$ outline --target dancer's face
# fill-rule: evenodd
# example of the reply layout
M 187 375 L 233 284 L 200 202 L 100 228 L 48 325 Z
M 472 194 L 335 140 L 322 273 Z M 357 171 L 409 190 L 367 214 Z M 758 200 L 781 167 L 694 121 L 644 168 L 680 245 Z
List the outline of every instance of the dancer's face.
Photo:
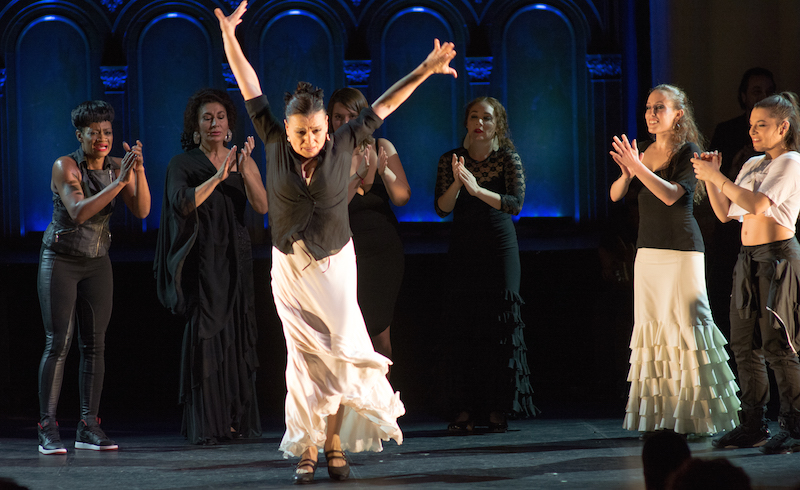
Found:
M 113 136 L 112 125 L 110 121 L 104 121 L 97 123 L 92 123 L 88 126 L 76 131 L 76 135 L 81 145 L 82 150 L 88 159 L 102 159 L 110 153 L 113 142 Z
M 223 144 L 229 129 L 229 123 L 226 110 L 222 104 L 218 102 L 208 102 L 202 106 L 198 111 L 199 121 L 198 121 L 201 143 L 207 146 L 211 144 Z
M 474 104 L 470 109 L 467 118 L 467 130 L 472 142 L 486 141 L 490 141 L 494 138 L 496 125 L 494 109 L 488 102 L 483 101 Z
M 786 120 L 780 121 L 776 118 L 771 116 L 768 110 L 764 108 L 754 108 L 751 113 L 750 118 L 750 128 L 749 133 L 756 151 L 769 153 L 773 150 L 784 147 L 784 138 L 790 124 Z
M 339 129 L 342 125 L 347 124 L 351 119 L 355 119 L 358 115 L 356 112 L 349 109 L 340 102 L 335 102 L 331 112 L 331 124 L 334 132 Z
M 328 118 L 324 111 L 318 111 L 309 115 L 293 114 L 285 122 L 287 137 L 294 151 L 305 158 L 312 158 L 317 156 L 325 144 L 328 126 Z
M 683 116 L 683 110 L 675 110 L 673 102 L 669 97 L 667 93 L 658 90 L 650 93 L 647 102 L 645 114 L 645 120 L 650 134 L 657 134 L 672 131 L 674 126 L 675 120 Z

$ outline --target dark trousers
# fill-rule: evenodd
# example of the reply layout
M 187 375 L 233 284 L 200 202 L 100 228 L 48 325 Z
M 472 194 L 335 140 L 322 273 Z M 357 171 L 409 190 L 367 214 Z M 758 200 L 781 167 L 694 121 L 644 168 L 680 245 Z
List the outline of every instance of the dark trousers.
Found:
M 749 279 L 753 287 L 756 312 L 748 319 L 742 319 L 738 311 L 734 293 L 730 306 L 731 340 L 730 344 L 737 364 L 742 406 L 744 410 L 759 409 L 766 406 L 770 398 L 770 390 L 766 362 L 773 371 L 777 382 L 780 398 L 780 414 L 786 415 L 800 411 L 800 362 L 788 343 L 785 330 L 772 328 L 772 314 L 766 308 L 772 274 L 764 273 L 769 264 L 754 262 L 752 275 Z M 744 250 L 754 247 L 743 247 Z
M 39 395 L 41 419 L 50 418 L 55 419 L 63 376 L 64 364 L 77 325 L 80 352 L 79 385 L 81 405 L 81 417 L 97 416 L 105 371 L 104 356 L 106 330 L 111 316 L 113 293 L 113 279 L 109 257 L 89 258 L 57 254 L 48 249 L 41 249 L 37 286 L 46 338 L 45 349 L 39 366 Z

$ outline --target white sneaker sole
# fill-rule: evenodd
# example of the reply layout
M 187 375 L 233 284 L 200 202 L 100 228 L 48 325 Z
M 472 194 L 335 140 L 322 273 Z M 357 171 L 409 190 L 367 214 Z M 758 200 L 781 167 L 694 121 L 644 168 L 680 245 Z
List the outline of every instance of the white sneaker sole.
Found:
M 66 448 L 50 449 L 46 449 L 42 446 L 40 445 L 39 444 L 38 449 L 41 454 L 48 455 L 59 455 L 68 453 Z
M 114 450 L 118 450 L 118 445 L 114 444 L 115 445 L 102 446 L 76 441 L 75 446 L 76 449 L 93 450 L 97 451 Z

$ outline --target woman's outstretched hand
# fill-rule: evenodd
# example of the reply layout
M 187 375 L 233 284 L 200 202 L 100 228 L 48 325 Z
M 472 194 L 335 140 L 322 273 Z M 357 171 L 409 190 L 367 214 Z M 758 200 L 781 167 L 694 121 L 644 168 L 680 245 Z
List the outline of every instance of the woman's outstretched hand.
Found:
M 221 31 L 228 34 L 233 34 L 236 28 L 242 21 L 242 17 L 246 11 L 247 7 L 247 0 L 243 0 L 230 16 L 225 16 L 220 8 L 216 8 L 214 12 L 219 21 Z
M 456 70 L 448 65 L 456 55 L 456 52 L 454 48 L 454 43 L 450 42 L 440 43 L 439 39 L 434 39 L 434 48 L 425 60 L 424 65 L 431 70 L 431 73 L 438 74 L 450 74 L 456 78 L 458 75 Z

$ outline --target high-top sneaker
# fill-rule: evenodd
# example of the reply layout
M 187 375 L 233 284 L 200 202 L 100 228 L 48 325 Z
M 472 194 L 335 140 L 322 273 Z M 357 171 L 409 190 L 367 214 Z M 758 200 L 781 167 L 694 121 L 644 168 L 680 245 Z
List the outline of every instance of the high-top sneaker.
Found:
M 106 435 L 99 425 L 101 419 L 93 417 L 85 417 L 79 422 L 76 435 L 75 449 L 85 449 L 102 451 L 103 450 L 114 450 L 118 449 L 118 445 Z
M 67 450 L 62 443 L 60 436 L 57 422 L 51 418 L 47 418 L 38 423 L 38 428 L 39 452 L 46 455 L 62 454 L 66 454 Z

